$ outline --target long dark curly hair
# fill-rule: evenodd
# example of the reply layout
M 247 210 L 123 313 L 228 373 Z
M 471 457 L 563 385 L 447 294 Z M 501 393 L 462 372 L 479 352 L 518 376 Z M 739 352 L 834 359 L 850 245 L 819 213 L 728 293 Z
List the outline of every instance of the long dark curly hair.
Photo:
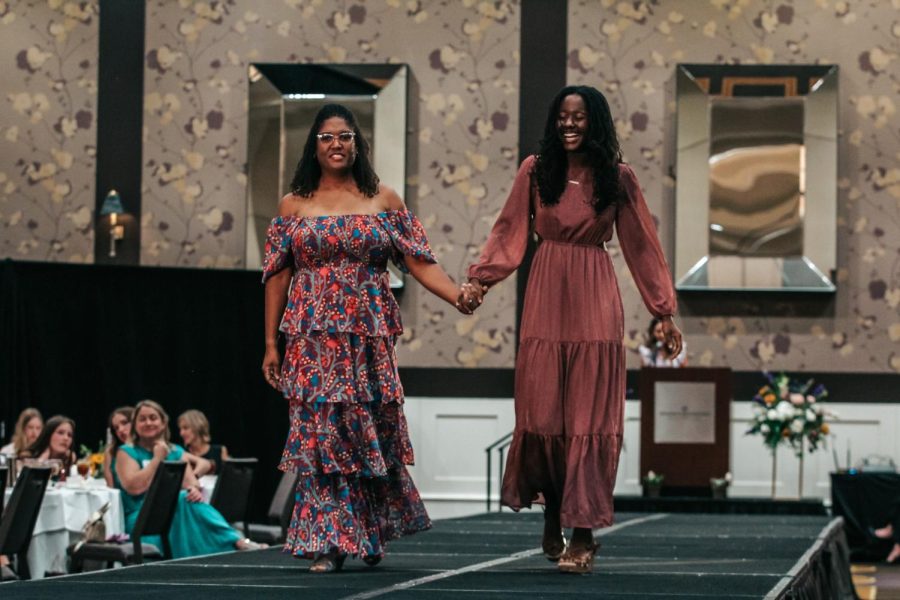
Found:
M 545 126 L 544 135 L 540 142 L 540 149 L 532 173 L 537 184 L 542 205 L 553 205 L 558 203 L 566 185 L 568 160 L 567 153 L 563 147 L 558 123 L 561 104 L 568 95 L 577 94 L 583 99 L 586 108 L 588 127 L 580 150 L 586 154 L 588 164 L 592 167 L 593 183 L 593 206 L 598 215 L 606 208 L 619 202 L 622 194 L 618 173 L 618 166 L 623 160 L 608 102 L 600 91 L 590 86 L 566 86 L 558 93 L 551 104 Z
M 335 116 L 344 119 L 355 134 L 356 156 L 351 168 L 353 178 L 359 190 L 368 197 L 374 197 L 378 191 L 379 180 L 371 164 L 369 156 L 370 152 L 369 144 L 361 132 L 356 119 L 351 110 L 341 104 L 326 104 L 318 112 L 308 134 L 301 158 L 296 168 L 291 185 L 292 193 L 305 197 L 310 197 L 318 187 L 322 172 L 316 154 L 318 140 L 316 136 L 324 121 Z

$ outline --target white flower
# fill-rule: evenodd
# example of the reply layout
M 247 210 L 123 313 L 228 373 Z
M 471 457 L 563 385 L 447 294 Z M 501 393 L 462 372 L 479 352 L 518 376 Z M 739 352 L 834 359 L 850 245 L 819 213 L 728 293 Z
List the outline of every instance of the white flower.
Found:
M 795 433 L 800 433 L 803 431 L 804 425 L 803 421 L 799 420 L 793 420 L 790 426 L 791 431 Z
M 816 419 L 816 413 L 812 410 L 807 408 L 806 413 L 806 420 L 811 421 L 815 421 Z
M 767 413 L 767 416 L 768 420 L 778 420 L 779 418 L 779 413 L 774 409 L 769 409 Z
M 787 420 L 794 415 L 794 408 L 790 402 L 785 401 L 781 401 L 776 405 L 777 417 L 783 420 Z
M 763 424 L 760 428 L 761 433 L 766 434 L 768 434 L 771 430 L 768 424 Z

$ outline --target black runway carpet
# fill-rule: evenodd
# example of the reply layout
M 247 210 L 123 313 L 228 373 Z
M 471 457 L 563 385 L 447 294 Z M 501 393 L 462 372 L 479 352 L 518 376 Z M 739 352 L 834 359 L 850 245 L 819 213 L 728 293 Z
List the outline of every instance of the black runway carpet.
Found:
M 597 598 L 634 600 L 640 598 L 764 598 L 785 581 L 830 522 L 824 516 L 656 514 L 618 513 L 616 526 L 597 532 L 602 545 L 591 575 L 562 575 L 539 551 L 542 515 L 533 511 L 527 514 L 495 513 L 437 522 L 431 531 L 393 542 L 384 561 L 376 567 L 367 567 L 359 560 L 348 560 L 340 574 L 314 575 L 307 572 L 308 563 L 283 554 L 279 549 L 215 555 L 49 579 L 0 585 L 0 599 L 46 598 L 213 598 L 221 600 L 256 598 L 317 599 L 418 598 L 437 600 L 462 598 Z

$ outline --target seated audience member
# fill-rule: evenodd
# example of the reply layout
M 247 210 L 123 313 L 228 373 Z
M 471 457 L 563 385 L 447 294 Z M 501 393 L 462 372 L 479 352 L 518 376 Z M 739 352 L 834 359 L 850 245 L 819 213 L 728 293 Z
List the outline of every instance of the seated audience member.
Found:
M 209 469 L 209 462 L 187 452 L 180 446 L 169 443 L 169 416 L 159 404 L 151 400 L 145 400 L 136 404 L 133 415 L 131 443 L 122 445 L 117 452 L 115 472 L 122 491 L 126 531 L 130 533 L 134 526 L 146 492 L 160 464 L 164 461 L 187 461 L 183 485 L 169 535 L 173 558 L 177 558 L 222 552 L 234 549 L 245 550 L 266 547 L 242 537 L 240 533 L 231 527 L 217 510 L 203 501 L 196 473 Z M 142 540 L 160 547 L 161 541 L 156 536 L 146 536 Z
M 687 362 L 686 344 L 682 344 L 681 350 L 675 357 L 671 354 L 665 344 L 665 333 L 660 319 L 653 318 L 648 328 L 645 341 L 639 348 L 642 366 L 647 367 L 681 367 L 686 366 Z
M 192 409 L 181 414 L 177 421 L 180 435 L 188 452 L 208 460 L 212 465 L 209 474 L 216 474 L 224 460 L 230 457 L 224 445 L 212 444 L 208 420 L 202 411 Z
M 874 530 L 874 535 L 880 539 L 889 539 L 893 540 L 894 544 L 890 552 L 886 558 L 886 563 L 893 564 L 900 560 L 900 530 L 894 528 L 894 524 L 900 515 L 900 509 L 898 509 L 892 518 L 892 522 L 881 528 Z
M 132 430 L 132 419 L 135 408 L 128 406 L 123 406 L 115 409 L 110 415 L 108 421 L 108 443 L 104 453 L 104 478 L 108 487 L 119 487 L 115 475 L 115 462 L 118 450 L 124 444 L 130 443 Z
M 41 432 L 44 424 L 41 413 L 35 408 L 26 408 L 20 414 L 16 422 L 12 438 L 10 443 L 0 448 L 0 454 L 4 454 L 8 456 L 18 456 L 30 445 L 37 439 Z
M 11 442 L 0 448 L 0 454 L 12 457 L 18 456 L 24 452 L 26 448 L 36 441 L 42 431 L 44 423 L 40 411 L 34 408 L 26 408 L 20 414 L 16 422 Z M 8 581 L 18 579 L 17 575 L 9 568 L 9 560 L 6 556 L 0 555 L 0 581 Z
M 24 458 L 32 458 L 40 461 L 55 460 L 60 461 L 63 472 L 67 475 L 71 467 L 76 461 L 76 456 L 73 450 L 75 424 L 73 420 L 63 415 L 57 415 L 48 419 L 37 439 L 19 455 Z

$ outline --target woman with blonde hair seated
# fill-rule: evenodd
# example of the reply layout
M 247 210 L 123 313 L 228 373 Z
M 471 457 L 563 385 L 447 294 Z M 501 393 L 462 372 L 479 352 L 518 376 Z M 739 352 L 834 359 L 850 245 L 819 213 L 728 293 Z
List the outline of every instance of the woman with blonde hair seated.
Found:
M 162 406 L 151 400 L 143 400 L 135 406 L 132 425 L 132 443 L 121 446 L 117 454 L 115 472 L 121 485 L 127 533 L 132 531 L 143 503 L 144 497 L 160 464 L 164 461 L 183 461 L 187 463 L 183 486 L 169 533 L 172 558 L 177 558 L 223 552 L 235 549 L 246 550 L 266 547 L 244 538 L 230 526 L 216 509 L 203 502 L 197 477 L 210 469 L 209 461 L 186 452 L 181 446 L 169 443 L 169 418 Z M 159 538 L 145 535 L 144 541 L 161 547 Z
M 0 453 L 9 456 L 18 456 L 30 445 L 36 441 L 42 431 L 44 424 L 42 416 L 39 410 L 35 408 L 26 408 L 20 414 L 16 422 L 13 435 L 11 441 L 0 449 Z
M 217 474 L 223 461 L 229 458 L 227 449 L 224 445 L 212 444 L 211 439 L 209 421 L 203 412 L 195 409 L 191 409 L 181 414 L 177 420 L 179 432 L 185 447 L 191 454 L 208 460 L 211 464 L 210 474 Z

